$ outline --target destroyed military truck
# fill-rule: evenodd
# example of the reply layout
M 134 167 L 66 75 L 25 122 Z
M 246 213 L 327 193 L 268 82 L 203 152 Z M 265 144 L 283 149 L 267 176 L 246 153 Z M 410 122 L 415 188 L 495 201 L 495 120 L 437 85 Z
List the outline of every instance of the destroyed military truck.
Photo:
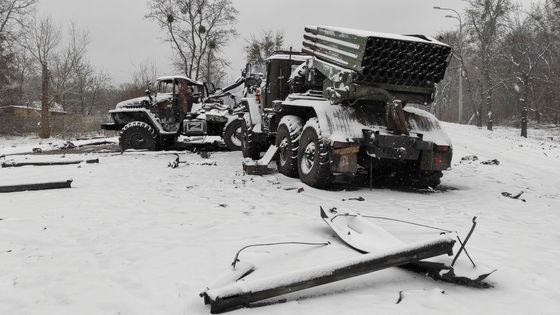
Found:
M 208 85 L 180 75 L 157 78 L 155 93 L 146 89 L 146 96 L 124 101 L 117 104 L 114 110 L 109 111 L 113 122 L 101 124 L 102 129 L 119 131 L 119 142 L 121 150 L 134 149 L 161 150 L 173 146 L 180 135 L 187 136 L 221 136 L 229 150 L 239 150 L 241 145 L 240 134 L 241 123 L 237 118 L 241 105 L 229 91 L 245 83 L 245 78 L 240 78 L 233 84 L 223 89 L 209 91 Z M 223 99 L 228 97 L 233 99 L 233 105 L 226 105 Z
M 419 107 L 433 102 L 437 83 L 443 79 L 451 54 L 451 47 L 434 39 L 420 35 L 397 35 L 325 26 L 307 26 L 305 30 L 302 53 L 277 52 L 268 59 L 266 85 L 263 94 L 263 105 L 245 99 L 249 112 L 244 114 L 242 133 L 242 150 L 245 158 L 257 159 L 270 145 L 276 145 L 278 149 L 276 161 L 279 172 L 287 176 L 298 177 L 305 183 L 314 187 L 326 187 L 336 180 L 351 181 L 361 178 L 372 184 L 386 180 L 407 186 L 432 187 L 439 185 L 443 170 L 449 168 L 452 157 L 452 143 L 435 117 Z

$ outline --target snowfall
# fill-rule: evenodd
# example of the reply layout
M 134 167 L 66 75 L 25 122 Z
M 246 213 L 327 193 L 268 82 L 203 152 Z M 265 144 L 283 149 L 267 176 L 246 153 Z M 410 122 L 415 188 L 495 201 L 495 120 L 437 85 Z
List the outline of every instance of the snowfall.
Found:
M 261 279 L 361 256 L 341 241 L 320 217 L 320 206 L 415 222 L 456 231 L 464 238 L 471 228 L 472 219 L 476 216 L 478 224 L 466 248 L 476 264 L 498 270 L 487 279 L 494 287 L 487 289 L 470 288 L 437 281 L 399 268 L 391 268 L 278 297 L 282 302 L 260 307 L 235 310 L 232 314 L 558 314 L 560 306 L 560 134 L 557 129 L 530 130 L 528 139 L 520 138 L 516 129 L 501 127 L 492 132 L 474 127 L 443 123 L 454 144 L 454 157 L 451 169 L 445 172 L 440 189 L 420 190 L 379 187 L 341 187 L 331 190 L 318 190 L 275 172 L 262 176 L 244 175 L 240 152 L 213 152 L 208 159 L 189 151 L 178 152 L 182 163 L 175 170 L 167 165 L 175 159 L 174 152 L 119 152 L 109 149 L 48 152 L 64 145 L 66 141 L 59 139 L 40 140 L 32 137 L 0 138 L 0 162 L 19 162 L 99 159 L 99 164 L 9 167 L 0 169 L 0 185 L 73 180 L 71 189 L 0 193 L 0 314 L 210 314 L 210 309 L 198 295 L 231 265 L 237 251 L 246 245 L 275 242 L 331 242 L 325 246 L 285 245 L 247 248 L 239 256 L 240 262 L 253 264 L 257 269 L 246 279 Z M 386 220 L 375 220 L 376 224 L 408 243 L 436 238 L 440 232 Z M 470 263 L 463 253 L 459 263 L 467 267 Z M 73 144 L 93 148 L 86 140 Z M 33 148 L 42 148 L 43 154 L 30 154 Z M 521 194 L 514 200 L 501 193 Z M 498 165 L 480 163 L 497 159 Z

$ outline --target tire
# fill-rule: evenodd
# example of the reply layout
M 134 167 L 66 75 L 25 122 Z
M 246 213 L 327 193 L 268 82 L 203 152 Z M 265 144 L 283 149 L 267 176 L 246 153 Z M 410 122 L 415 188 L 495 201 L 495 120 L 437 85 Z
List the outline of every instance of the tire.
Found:
M 231 122 L 227 124 L 224 130 L 223 137 L 225 144 L 230 151 L 240 151 L 242 148 L 242 119 L 236 119 Z
M 158 135 L 155 129 L 150 125 L 144 122 L 139 121 L 135 121 L 129 123 L 122 128 L 119 134 L 119 144 L 123 152 L 128 149 L 145 150 L 154 151 L 159 149 L 158 140 Z
M 334 178 L 331 170 L 330 159 L 330 145 L 322 139 L 318 119 L 312 117 L 305 125 L 299 142 L 297 163 L 300 180 L 310 186 L 317 188 L 323 188 L 329 186 L 332 182 Z
M 244 158 L 249 158 L 257 161 L 260 157 L 261 150 L 261 146 L 256 139 L 255 135 L 250 127 L 249 127 L 246 119 L 241 119 L 241 146 L 242 154 Z
M 276 160 L 278 171 L 287 176 L 297 178 L 298 176 L 298 165 L 297 161 L 299 142 L 302 129 L 302 121 L 299 117 L 291 115 L 286 115 L 280 121 L 277 130 L 275 144 L 278 148 L 278 154 Z

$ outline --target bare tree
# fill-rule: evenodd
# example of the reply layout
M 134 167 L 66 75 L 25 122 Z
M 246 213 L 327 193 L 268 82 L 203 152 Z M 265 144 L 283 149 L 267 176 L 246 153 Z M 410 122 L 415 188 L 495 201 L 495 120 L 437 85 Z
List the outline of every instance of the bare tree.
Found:
M 24 44 L 33 58 L 41 67 L 41 127 L 39 134 L 40 138 L 50 138 L 49 112 L 49 83 L 50 75 L 49 66 L 55 50 L 61 39 L 61 34 L 59 28 L 50 17 L 38 19 L 34 18 L 32 28 L 27 34 Z
M 150 0 L 149 5 L 150 9 L 146 17 L 155 20 L 169 35 L 168 39 L 179 56 L 181 66 L 187 76 L 196 79 L 200 79 L 205 71 L 204 60 L 211 62 L 215 59 L 207 57 L 216 57 L 226 43 L 237 34 L 233 26 L 235 24 L 238 12 L 234 7 L 231 0 Z
M 87 48 L 89 41 L 88 32 L 79 30 L 76 23 L 72 22 L 68 30 L 68 39 L 66 45 L 60 53 L 53 58 L 53 66 L 52 77 L 55 94 L 54 99 L 63 106 L 64 110 L 68 110 L 67 97 L 68 93 L 75 93 L 77 82 L 79 80 L 88 80 L 77 76 L 92 75 L 93 70 L 86 60 Z
M 31 12 L 37 0 L 0 0 L 0 38 L 8 40 L 13 39 L 14 33 L 18 27 L 22 25 L 27 17 Z
M 475 61 L 480 71 L 480 100 L 477 112 L 477 124 L 480 128 L 482 124 L 483 105 L 485 102 L 488 116 L 487 125 L 488 130 L 492 130 L 493 126 L 492 109 L 493 100 L 492 99 L 494 89 L 499 86 L 501 82 L 493 77 L 496 49 L 501 30 L 504 28 L 506 19 L 513 8 L 510 0 L 469 0 L 470 7 L 466 10 L 469 22 L 470 38 L 477 50 Z
M 0 0 L 0 90 L 1 96 L 0 98 L 2 103 L 16 100 L 13 96 L 14 91 L 9 91 L 12 82 L 15 78 L 20 69 L 16 67 L 18 55 L 16 51 L 17 49 L 16 41 L 18 32 L 25 26 L 25 20 L 33 8 L 37 0 Z

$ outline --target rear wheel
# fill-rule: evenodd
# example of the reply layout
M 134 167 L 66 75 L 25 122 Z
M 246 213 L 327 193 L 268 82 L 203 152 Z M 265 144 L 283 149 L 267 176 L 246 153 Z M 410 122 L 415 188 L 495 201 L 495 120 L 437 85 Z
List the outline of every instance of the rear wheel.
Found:
M 139 121 L 135 121 L 129 123 L 122 128 L 120 132 L 119 143 L 122 151 L 129 149 L 144 150 L 148 150 L 153 151 L 158 149 L 158 136 L 156 130 L 150 125 L 144 122 Z
M 318 188 L 322 188 L 331 184 L 334 178 L 331 170 L 330 159 L 330 145 L 323 140 L 321 136 L 318 119 L 312 117 L 306 124 L 303 129 L 299 143 L 297 162 L 299 175 L 300 179 L 307 185 Z
M 242 119 L 236 119 L 231 122 L 226 126 L 223 134 L 223 138 L 225 143 L 227 147 L 230 151 L 238 151 L 242 149 L 242 138 L 241 140 L 242 132 Z
M 275 144 L 278 148 L 278 155 L 276 160 L 278 171 L 283 174 L 290 177 L 297 177 L 298 173 L 297 160 L 299 143 L 302 127 L 302 121 L 298 116 L 288 115 L 282 118 L 277 129 Z

